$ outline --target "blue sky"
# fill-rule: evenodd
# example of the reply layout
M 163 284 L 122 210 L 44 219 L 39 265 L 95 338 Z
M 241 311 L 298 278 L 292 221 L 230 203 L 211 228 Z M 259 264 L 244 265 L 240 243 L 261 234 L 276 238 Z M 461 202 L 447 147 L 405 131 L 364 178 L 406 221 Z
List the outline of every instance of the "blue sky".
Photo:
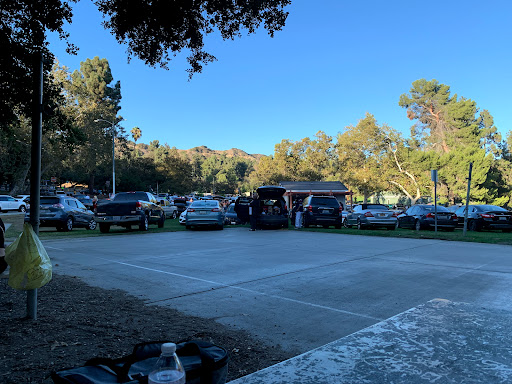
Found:
M 101 26 L 102 17 L 90 0 L 82 0 L 75 5 L 73 23 L 66 27 L 72 41 L 81 49 L 76 57 L 65 54 L 65 46 L 56 36 L 50 35 L 50 47 L 61 63 L 72 70 L 79 69 L 80 62 L 95 56 L 108 59 L 115 80 L 121 80 L 122 100 L 120 114 L 126 119 L 125 128 L 140 127 L 142 131 L 140 142 L 148 143 L 153 139 L 183 149 L 203 145 L 220 150 L 239 148 L 249 153 L 273 154 L 275 144 L 286 138 L 294 141 L 313 136 L 320 129 L 333 137 L 349 125 L 354 125 L 368 112 L 373 113 L 379 123 L 386 123 L 408 135 L 411 123 L 406 116 L 406 111 L 398 106 L 399 95 L 410 90 L 412 82 L 420 78 L 435 79 L 450 86 L 453 93 L 475 100 L 479 108 L 489 110 L 500 132 L 504 134 L 512 129 L 510 121 L 512 78 L 511 25 L 512 1 L 432 1 L 428 2 L 394 1 L 293 0 L 286 26 L 271 39 L 264 31 L 232 41 L 224 41 L 213 33 L 206 41 L 206 50 L 218 58 L 188 82 L 186 55 L 180 55 L 171 62 L 169 70 L 149 67 L 136 58 L 127 63 L 126 47 L 118 44 L 112 35 Z

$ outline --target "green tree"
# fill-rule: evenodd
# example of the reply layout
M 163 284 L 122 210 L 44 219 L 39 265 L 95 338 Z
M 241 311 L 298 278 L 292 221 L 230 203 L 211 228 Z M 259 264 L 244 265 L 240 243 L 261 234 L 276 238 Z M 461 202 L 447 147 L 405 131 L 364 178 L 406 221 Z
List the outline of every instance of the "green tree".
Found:
M 414 204 L 422 196 L 428 192 L 428 172 L 432 160 L 429 156 L 429 153 L 420 150 L 414 144 L 414 142 L 404 139 L 400 133 L 387 126 L 385 141 L 387 153 L 387 165 L 383 168 L 386 170 L 385 177 L 390 184 L 390 190 L 403 194 Z
M 71 22 L 72 16 L 70 1 L 58 1 L 9 0 L 1 2 L 0 23 L 0 44 L 2 51 L 0 58 L 0 130 L 8 129 L 7 124 L 17 121 L 20 115 L 27 116 L 31 115 L 33 76 L 36 52 L 41 52 L 44 59 L 44 93 L 43 104 L 54 97 L 49 95 L 54 92 L 51 76 L 49 76 L 54 60 L 53 54 L 49 51 L 46 36 L 47 31 L 57 32 L 62 39 L 67 40 L 67 34 L 63 28 L 64 22 Z M 68 52 L 75 52 L 75 47 L 68 43 Z
M 385 173 L 386 141 L 386 132 L 384 128 L 378 125 L 376 120 L 372 114 L 366 113 L 365 117 L 359 121 L 356 126 L 350 126 L 346 127 L 345 132 L 339 134 L 337 142 L 336 151 L 338 167 L 338 175 L 339 179 L 344 181 L 352 188 L 357 189 L 364 197 L 365 203 L 372 194 L 386 190 L 387 184 L 383 177 Z
M 142 132 L 140 128 L 138 127 L 133 127 L 130 132 L 134 141 L 134 149 L 136 152 L 136 157 L 138 154 L 138 150 L 137 152 L 136 146 L 138 139 L 140 139 L 142 135 Z
M 73 72 L 64 86 L 69 95 L 74 101 L 70 112 L 74 121 L 84 138 L 84 142 L 73 154 L 73 166 L 79 167 L 87 180 L 81 181 L 88 183 L 91 193 L 94 186 L 98 167 L 104 163 L 112 164 L 112 141 L 114 136 L 119 150 L 126 140 L 123 129 L 118 125 L 122 118 L 117 115 L 120 108 L 121 93 L 120 88 L 120 82 L 113 83 L 113 78 L 108 60 L 95 57 L 81 63 L 80 69 Z
M 227 0 L 211 1 L 207 0 L 185 1 L 145 1 L 133 2 L 117 0 L 96 0 L 99 10 L 108 17 L 104 24 L 113 34 L 119 42 L 127 44 L 127 54 L 136 56 L 151 66 L 159 65 L 166 68 L 172 57 L 183 51 L 188 51 L 189 74 L 201 72 L 204 65 L 215 60 L 214 56 L 204 50 L 204 38 L 217 30 L 223 39 L 231 40 L 241 36 L 241 31 L 245 30 L 250 34 L 255 33 L 261 23 L 271 36 L 283 28 L 288 14 L 284 9 L 292 0 L 247 0 L 242 2 L 237 0 Z
M 475 201 L 491 202 L 499 196 L 491 195 L 496 189 L 491 187 L 490 171 L 496 158 L 500 156 L 504 145 L 494 125 L 493 118 L 487 110 L 479 111 L 475 102 L 469 99 L 450 94 L 450 87 L 433 80 L 421 79 L 413 82 L 410 94 L 402 94 L 398 104 L 407 109 L 408 117 L 416 122 L 411 129 L 412 139 L 420 149 L 427 153 L 431 151 L 436 155 L 428 155 L 432 158 L 431 167 L 439 170 L 440 184 L 439 192 L 444 195 L 445 199 L 453 203 L 465 197 L 467 171 L 469 162 L 473 162 L 473 182 L 471 196 Z

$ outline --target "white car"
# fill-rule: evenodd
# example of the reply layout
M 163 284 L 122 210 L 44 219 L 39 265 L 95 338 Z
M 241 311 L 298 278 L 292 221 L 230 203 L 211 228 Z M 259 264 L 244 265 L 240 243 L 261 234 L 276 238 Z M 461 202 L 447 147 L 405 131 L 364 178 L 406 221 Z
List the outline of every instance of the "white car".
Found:
M 22 201 L 18 200 L 11 196 L 5 195 L 0 195 L 0 212 L 11 211 L 15 211 L 26 212 L 26 203 Z
M 187 210 L 183 211 L 179 217 L 179 224 L 184 225 L 186 225 L 186 211 Z

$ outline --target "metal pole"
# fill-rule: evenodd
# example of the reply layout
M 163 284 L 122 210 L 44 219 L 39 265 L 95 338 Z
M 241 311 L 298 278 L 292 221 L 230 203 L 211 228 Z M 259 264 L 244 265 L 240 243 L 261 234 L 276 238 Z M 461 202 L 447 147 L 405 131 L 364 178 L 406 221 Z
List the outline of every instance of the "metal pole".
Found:
M 112 172 L 112 180 L 113 184 L 112 186 L 113 196 L 115 196 L 115 171 L 115 121 L 112 125 L 112 160 L 113 158 L 112 167 L 113 165 Z
M 32 124 L 31 170 L 30 187 L 30 197 L 31 201 L 30 214 L 30 222 L 36 235 L 39 236 L 40 202 L 41 166 L 42 119 L 43 76 L 43 61 L 42 52 L 36 54 L 34 66 L 34 88 Z M 37 320 L 37 289 L 27 290 L 27 318 Z
M 435 200 L 434 198 L 435 204 L 434 208 L 435 218 L 435 231 L 437 234 L 437 183 L 435 180 L 434 184 L 434 188 Z
M 473 165 L 470 161 L 469 168 L 469 173 L 467 190 L 466 207 L 464 214 L 464 219 L 463 236 L 465 236 L 467 231 L 468 212 L 470 195 L 470 186 L 471 182 L 472 168 Z

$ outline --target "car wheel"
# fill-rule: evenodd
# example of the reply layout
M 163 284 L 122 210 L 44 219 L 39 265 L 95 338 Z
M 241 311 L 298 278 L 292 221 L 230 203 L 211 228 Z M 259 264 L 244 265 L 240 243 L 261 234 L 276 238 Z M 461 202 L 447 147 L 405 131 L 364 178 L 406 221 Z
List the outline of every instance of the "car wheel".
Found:
M 93 219 L 91 219 L 86 227 L 87 230 L 95 230 L 97 225 L 96 221 Z
M 508 233 L 512 232 L 512 229 L 503 229 L 502 232 L 504 233 Z
M 421 224 L 419 220 L 416 220 L 415 225 L 415 229 L 416 231 L 420 231 L 421 229 Z
M 139 225 L 139 230 L 142 231 L 148 231 L 149 227 L 149 223 L 147 215 L 143 214 L 145 215 L 141 218 L 141 221 Z
M 192 226 L 188 225 L 186 225 L 186 229 L 189 230 L 193 229 L 192 228 Z
M 224 225 L 219 225 L 218 228 L 219 230 L 223 230 L 224 229 Z
M 351 228 L 351 227 L 348 223 L 347 219 L 345 218 L 342 223 L 343 227 L 346 228 Z
M 309 228 L 309 223 L 308 223 L 306 218 L 303 216 L 303 225 L 301 225 L 305 228 Z
M 110 224 L 102 223 L 100 223 L 99 226 L 100 232 L 103 233 L 108 233 L 110 229 Z
M 479 227 L 477 222 L 475 220 L 471 220 L 468 225 L 468 229 L 471 231 L 479 231 Z
M 334 226 L 336 230 L 337 229 L 341 229 L 342 226 L 339 224 Z
M 357 225 L 357 229 L 359 230 L 363 230 L 364 228 L 364 227 L 360 220 L 358 218 Z
M 399 229 L 400 227 L 400 223 L 398 219 L 395 224 L 395 229 Z
M 65 224 L 63 228 L 65 232 L 68 232 L 72 230 L 73 228 L 73 219 L 72 217 L 68 217 Z
M 162 213 L 158 222 L 158 228 L 163 228 L 165 223 L 165 214 Z
M 26 207 L 22 205 L 22 206 L 19 207 L 19 212 L 26 212 Z
M 177 217 L 177 213 L 175 210 L 172 214 L 172 219 L 176 219 Z
M 452 232 L 456 229 L 454 228 L 446 228 L 446 231 L 451 232 Z

